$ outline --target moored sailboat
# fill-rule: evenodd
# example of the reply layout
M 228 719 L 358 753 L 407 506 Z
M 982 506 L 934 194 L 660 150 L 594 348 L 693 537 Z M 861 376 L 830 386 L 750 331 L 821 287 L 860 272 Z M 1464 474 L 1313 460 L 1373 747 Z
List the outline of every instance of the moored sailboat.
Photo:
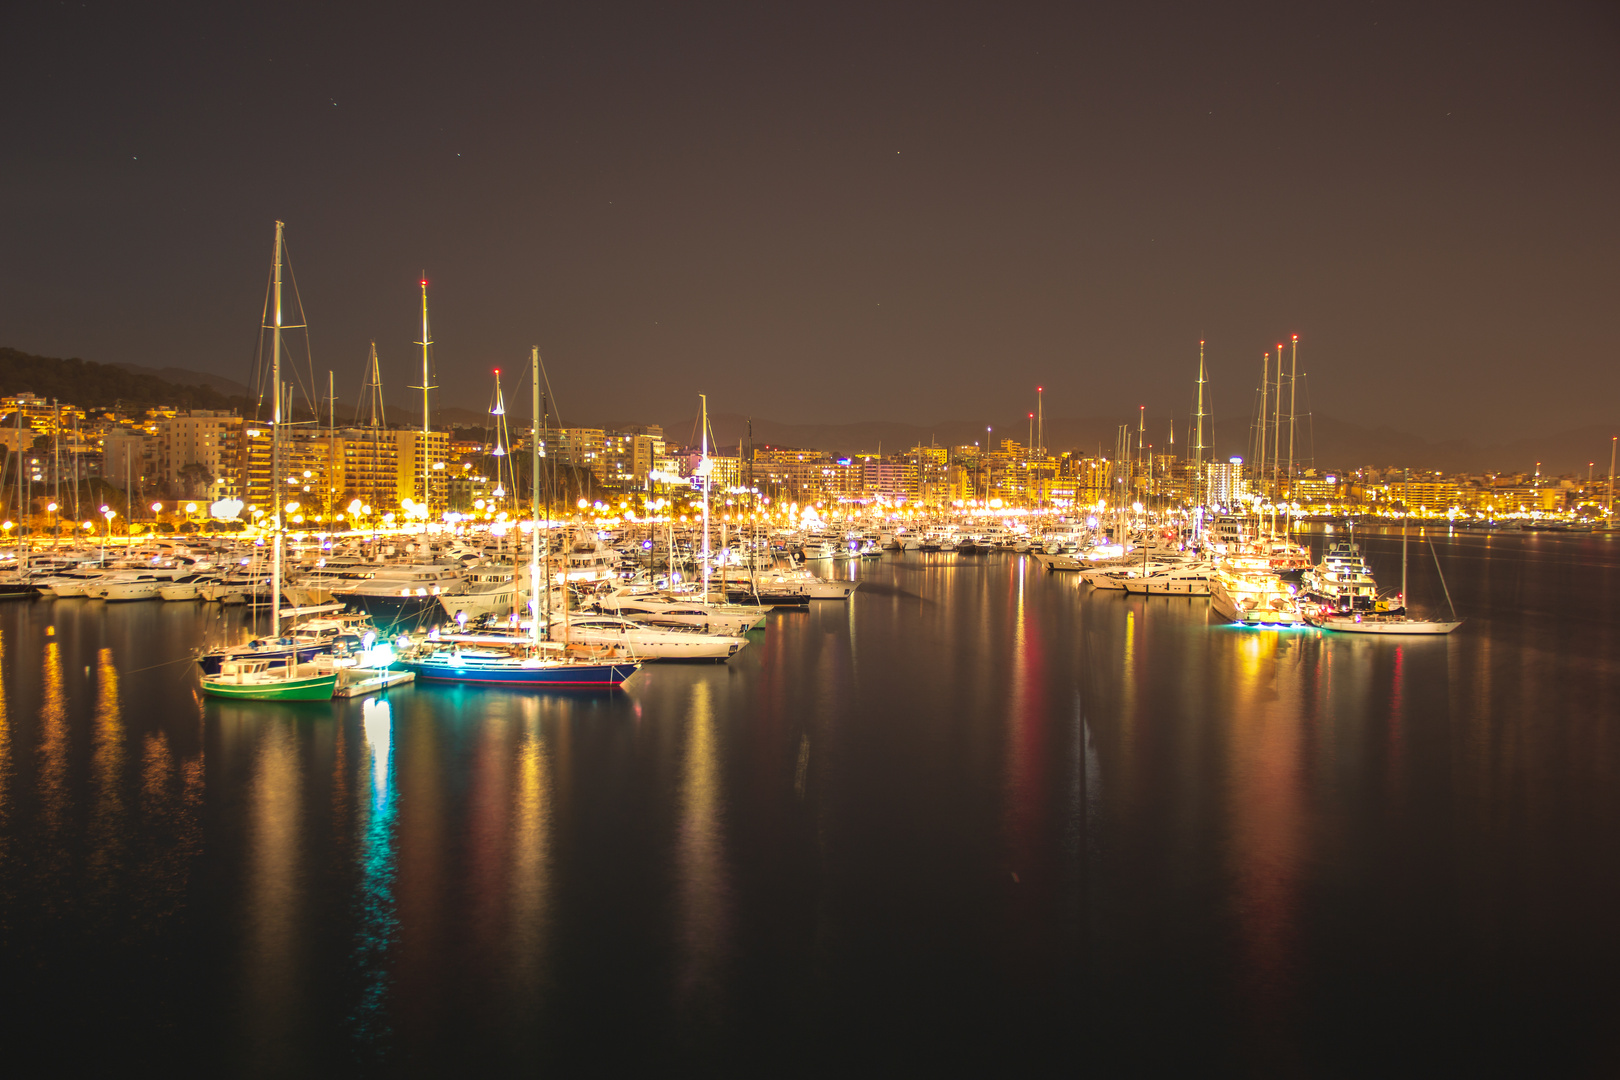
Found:
M 332 671 L 317 671 L 313 666 L 298 664 L 295 652 L 279 664 L 268 657 L 240 657 L 224 661 L 216 674 L 205 674 L 200 681 L 205 695 L 222 698 L 288 701 L 331 700 L 339 677 Z M 282 302 L 282 274 L 284 258 L 283 223 L 277 220 L 272 275 L 272 296 L 266 299 L 274 304 L 274 322 L 264 326 L 272 331 L 272 378 L 274 409 L 270 426 L 272 477 L 279 471 L 279 442 L 282 419 L 281 366 Z M 272 530 L 271 627 L 277 630 L 280 622 L 280 590 L 282 582 L 283 509 L 278 495 L 273 509 Z
M 1324 608 L 1307 616 L 1312 625 L 1325 629 L 1341 632 L 1371 634 L 1429 636 L 1450 634 L 1460 626 L 1463 620 L 1457 618 L 1432 540 L 1429 545 L 1451 614 L 1450 620 L 1412 618 L 1408 612 L 1407 586 L 1408 582 L 1408 526 L 1403 516 L 1402 537 L 1402 584 L 1399 610 L 1390 612 L 1364 611 L 1334 612 Z
M 549 590 L 542 591 L 540 492 L 540 364 L 537 346 L 532 352 L 535 435 L 533 439 L 531 511 L 535 524 L 531 532 L 529 605 L 532 625 L 528 639 L 503 635 L 430 637 L 407 650 L 399 659 L 399 666 L 414 673 L 418 681 L 508 686 L 515 689 L 615 689 L 639 670 L 642 661 L 618 649 L 541 641 L 542 598 L 549 600 Z

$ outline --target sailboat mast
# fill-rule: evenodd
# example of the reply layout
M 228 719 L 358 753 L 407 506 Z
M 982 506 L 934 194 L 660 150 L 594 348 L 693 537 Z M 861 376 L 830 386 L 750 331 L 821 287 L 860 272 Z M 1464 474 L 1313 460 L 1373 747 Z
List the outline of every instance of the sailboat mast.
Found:
M 1283 346 L 1280 342 L 1277 348 L 1276 384 L 1274 408 L 1273 445 L 1271 458 L 1275 492 L 1273 501 L 1279 501 L 1282 497 L 1280 446 L 1280 419 Z
M 703 480 L 702 596 L 705 601 L 709 601 L 709 568 L 710 546 L 709 526 L 710 518 L 710 478 L 712 470 L 708 454 L 706 395 L 700 394 L 701 412 L 701 451 L 700 464 Z
M 282 497 L 280 469 L 280 427 L 282 420 L 281 368 L 283 222 L 277 221 L 275 225 L 275 244 L 273 261 L 272 385 L 274 404 L 271 428 L 271 460 L 270 493 L 273 500 L 273 544 L 271 595 L 271 635 L 279 635 L 282 558 Z
M 532 347 L 532 413 L 534 420 L 531 454 L 531 515 L 533 519 L 533 528 L 531 532 L 531 564 L 530 568 L 532 639 L 538 645 L 541 618 L 539 552 L 540 536 L 540 481 L 541 433 L 540 386 L 538 346 Z
M 1408 568 L 1408 535 L 1410 488 L 1410 470 L 1404 470 L 1402 508 L 1403 517 L 1402 544 L 1402 582 L 1401 599 L 1403 614 L 1406 612 L 1408 584 L 1407 578 Z
M 1255 476 L 1263 494 L 1264 488 L 1265 453 L 1266 445 L 1266 423 L 1270 374 L 1269 360 L 1270 356 L 1269 352 L 1263 357 L 1262 399 L 1260 407 Z
M 1206 374 L 1204 350 L 1205 343 L 1202 339 L 1199 344 L 1200 356 L 1199 375 L 1197 385 L 1197 403 L 1194 492 L 1196 507 L 1202 520 L 1201 511 L 1205 500 L 1204 485 L 1204 422 L 1205 415 L 1204 392 Z
M 1613 521 L 1615 490 L 1616 449 L 1620 444 L 1620 436 L 1611 437 L 1611 464 L 1609 476 L 1608 505 L 1609 524 L 1612 529 Z
M 1293 496 L 1295 486 L 1294 477 L 1294 457 L 1296 418 L 1297 356 L 1298 334 L 1293 334 L 1292 339 L 1290 385 L 1290 434 L 1288 458 L 1289 495 Z
M 1038 458 L 1043 461 L 1046 457 L 1044 435 L 1044 387 L 1037 386 L 1037 414 L 1036 437 L 1038 453 Z
M 337 494 L 333 483 L 337 470 L 335 427 L 335 380 L 334 373 L 330 368 L 328 373 L 329 391 L 328 395 L 329 409 L 329 420 L 327 450 L 328 468 L 322 502 L 323 506 L 323 515 L 331 516 L 331 501 Z
M 432 343 L 430 336 L 427 295 L 427 281 L 424 276 L 420 281 L 421 291 L 422 339 L 419 343 L 422 347 L 423 374 L 421 387 L 423 394 L 423 416 L 420 449 L 422 464 L 422 502 L 425 513 L 430 505 L 430 490 L 431 464 L 428 446 L 430 433 L 430 391 L 435 388 L 431 383 L 430 350 Z M 427 526 L 427 516 L 424 512 L 424 532 Z

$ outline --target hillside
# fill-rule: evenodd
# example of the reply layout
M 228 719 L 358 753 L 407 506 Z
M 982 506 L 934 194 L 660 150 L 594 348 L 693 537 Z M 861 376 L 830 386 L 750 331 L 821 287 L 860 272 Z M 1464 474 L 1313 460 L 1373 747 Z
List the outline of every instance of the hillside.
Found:
M 67 402 L 86 408 L 105 408 L 117 405 L 168 405 L 191 409 L 228 409 L 242 404 L 208 385 L 174 383 L 146 369 L 134 369 L 71 358 L 66 359 L 36 356 L 8 347 L 0 347 L 0 395 L 30 392 L 39 397 Z

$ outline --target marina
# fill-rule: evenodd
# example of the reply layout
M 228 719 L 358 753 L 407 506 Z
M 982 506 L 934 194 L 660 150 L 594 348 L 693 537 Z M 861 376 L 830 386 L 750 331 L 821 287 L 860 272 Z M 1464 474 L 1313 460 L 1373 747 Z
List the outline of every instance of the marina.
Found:
M 0 1034 L 19 1074 L 286 1077 L 629 1076 L 1576 1077 L 1620 1075 L 1620 426 L 1620 322 L 1613 318 L 1620 132 L 1614 5 L 489 5 L 402 10 L 28 3 L 7 10 L 6 220 L 0 282 Z

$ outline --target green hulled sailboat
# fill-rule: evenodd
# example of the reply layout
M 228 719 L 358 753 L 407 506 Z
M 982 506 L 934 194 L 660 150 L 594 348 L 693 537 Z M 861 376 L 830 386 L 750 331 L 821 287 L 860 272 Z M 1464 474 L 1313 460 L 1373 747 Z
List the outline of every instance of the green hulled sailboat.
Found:
M 337 670 L 318 671 L 313 665 L 285 664 L 273 665 L 267 658 L 224 662 L 218 675 L 202 677 L 204 694 L 216 697 L 238 699 L 289 701 L 327 701 L 333 697 L 338 679 Z
M 274 664 L 267 658 L 247 658 L 224 661 L 218 674 L 202 677 L 202 690 L 209 696 L 238 699 L 290 701 L 324 701 L 333 698 L 339 674 L 334 669 L 317 670 L 314 665 L 296 663 L 296 655 L 284 663 Z M 272 386 L 274 405 L 271 424 L 271 477 L 280 476 L 279 436 L 282 423 L 281 354 L 284 247 L 283 223 L 277 220 L 272 269 L 272 286 L 262 326 L 272 332 Z M 273 547 L 271 591 L 271 628 L 279 628 L 282 578 L 283 508 L 278 494 L 273 511 Z

